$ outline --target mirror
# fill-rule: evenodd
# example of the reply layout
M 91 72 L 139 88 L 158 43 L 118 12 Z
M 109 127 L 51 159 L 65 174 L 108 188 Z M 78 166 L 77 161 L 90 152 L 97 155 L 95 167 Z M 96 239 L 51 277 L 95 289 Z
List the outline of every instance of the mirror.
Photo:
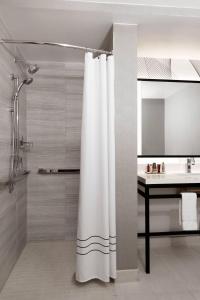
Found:
M 138 83 L 138 155 L 147 156 L 200 156 L 200 82 L 194 82 L 150 80 L 139 80 Z

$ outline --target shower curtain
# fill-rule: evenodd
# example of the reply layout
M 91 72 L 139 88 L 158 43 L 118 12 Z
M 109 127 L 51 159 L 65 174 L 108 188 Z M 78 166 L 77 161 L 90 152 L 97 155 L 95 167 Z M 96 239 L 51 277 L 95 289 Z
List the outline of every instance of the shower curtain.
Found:
M 116 279 L 116 231 L 115 208 L 115 151 L 114 128 L 114 63 L 113 56 L 106 57 L 104 54 L 99 57 L 93 58 L 93 53 L 86 53 L 85 58 L 84 90 L 83 103 L 81 150 L 80 192 L 78 214 L 78 218 L 76 274 L 76 281 L 83 282 L 93 279 L 99 279 L 105 282 L 109 282 L 111 278 Z

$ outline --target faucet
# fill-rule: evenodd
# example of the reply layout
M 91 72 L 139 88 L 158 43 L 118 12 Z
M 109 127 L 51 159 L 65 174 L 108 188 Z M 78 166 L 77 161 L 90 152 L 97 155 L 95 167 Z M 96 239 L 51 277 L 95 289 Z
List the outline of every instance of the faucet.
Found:
M 192 165 L 195 165 L 195 161 L 194 157 L 190 157 L 192 158 L 187 158 L 187 166 L 186 164 L 187 168 L 187 173 L 191 173 Z

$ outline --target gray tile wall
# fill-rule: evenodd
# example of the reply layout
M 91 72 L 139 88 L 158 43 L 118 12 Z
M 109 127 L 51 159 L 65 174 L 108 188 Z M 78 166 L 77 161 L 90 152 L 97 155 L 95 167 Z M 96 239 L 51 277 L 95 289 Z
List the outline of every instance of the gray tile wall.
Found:
M 4 186 L 1 186 L 0 193 L 0 290 L 7 279 L 12 268 L 19 256 L 26 243 L 26 179 L 16 184 L 14 192 L 11 195 L 8 191 L 8 187 Z M 13 83 L 8 76 L 12 73 L 20 75 L 21 74 L 13 59 L 4 48 L 3 46 L 0 46 L 0 182 L 4 182 L 8 180 L 9 169 L 10 147 L 11 136 L 10 133 L 11 128 L 10 123 L 10 107 L 13 90 Z M 20 98 L 20 131 L 26 139 L 26 110 L 25 93 L 21 93 Z M 0 22 L 0 35 L 6 37 L 7 33 Z M 11 48 L 13 52 L 15 49 Z
M 37 175 L 38 168 L 79 168 L 80 156 L 80 139 L 81 121 L 82 101 L 83 79 L 79 70 L 69 75 L 64 64 L 47 66 L 40 64 L 41 68 L 36 76 L 33 84 L 28 88 L 27 95 L 27 130 L 28 138 L 35 144 L 28 156 L 28 169 L 32 170 L 28 180 L 28 240 L 64 239 L 69 240 L 75 238 L 77 223 L 77 205 L 79 189 L 79 175 Z

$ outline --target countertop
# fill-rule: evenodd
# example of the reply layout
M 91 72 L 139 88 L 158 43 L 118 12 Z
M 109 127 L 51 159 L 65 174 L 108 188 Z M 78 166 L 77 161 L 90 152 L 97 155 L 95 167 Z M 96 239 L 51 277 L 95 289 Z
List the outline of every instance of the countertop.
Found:
M 142 173 L 138 174 L 138 180 L 146 184 L 152 184 L 150 185 L 157 184 L 197 184 L 199 183 L 200 185 L 200 173 L 180 173 L 174 174 L 176 173 L 157 174 L 151 174 Z

